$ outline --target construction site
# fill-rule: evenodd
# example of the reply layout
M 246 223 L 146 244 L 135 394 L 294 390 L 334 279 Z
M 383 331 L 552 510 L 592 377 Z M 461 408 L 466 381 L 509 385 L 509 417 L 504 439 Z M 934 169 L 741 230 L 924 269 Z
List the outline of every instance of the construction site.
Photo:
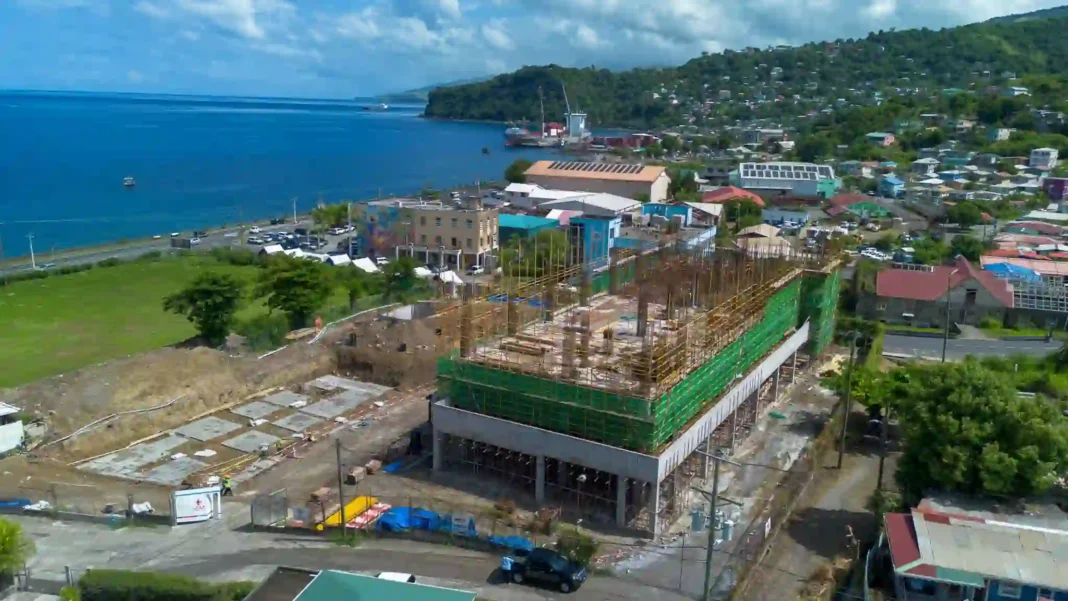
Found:
M 585 510 L 610 516 L 616 525 L 658 536 L 683 513 L 691 480 L 708 475 L 711 451 L 728 453 L 778 395 L 782 375 L 792 381 L 797 368 L 822 351 L 832 340 L 839 287 L 838 263 L 812 253 L 767 256 L 722 249 L 713 253 L 667 245 L 642 253 L 620 252 L 600 271 L 580 264 L 543 267 L 537 277 L 508 282 L 488 296 L 467 295 L 432 316 L 438 347 L 437 391 L 431 407 L 434 471 L 455 470 L 500 477 L 532 494 L 538 503 L 577 503 Z

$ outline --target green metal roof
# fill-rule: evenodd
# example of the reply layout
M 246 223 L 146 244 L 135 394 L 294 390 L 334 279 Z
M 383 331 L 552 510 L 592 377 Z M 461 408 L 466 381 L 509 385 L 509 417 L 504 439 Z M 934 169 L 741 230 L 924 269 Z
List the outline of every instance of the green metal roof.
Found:
M 430 586 L 414 583 L 398 582 L 360 575 L 324 569 L 293 601 L 473 601 L 477 595 L 473 592 Z
M 555 220 L 541 217 L 525 215 L 503 214 L 499 214 L 499 228 L 506 228 L 528 230 L 536 230 L 555 227 L 560 224 Z

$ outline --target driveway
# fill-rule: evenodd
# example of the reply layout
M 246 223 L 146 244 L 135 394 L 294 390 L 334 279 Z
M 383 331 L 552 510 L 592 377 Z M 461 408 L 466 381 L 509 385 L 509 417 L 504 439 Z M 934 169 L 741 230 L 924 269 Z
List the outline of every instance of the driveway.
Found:
M 1062 343 L 1055 340 L 1051 342 L 1023 340 L 976 340 L 950 339 L 947 344 L 946 359 L 950 361 L 959 361 L 970 355 L 981 357 L 1004 357 L 1019 355 L 1043 356 L 1060 350 Z M 937 338 L 916 337 L 887 334 L 884 339 L 883 352 L 884 356 L 894 356 L 908 358 L 941 360 L 942 355 L 943 339 Z

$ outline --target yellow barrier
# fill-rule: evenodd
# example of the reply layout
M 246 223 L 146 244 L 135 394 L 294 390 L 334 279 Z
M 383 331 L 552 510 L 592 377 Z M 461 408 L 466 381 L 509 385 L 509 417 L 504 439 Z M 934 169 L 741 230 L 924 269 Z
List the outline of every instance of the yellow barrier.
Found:
M 347 503 L 345 507 L 345 518 L 350 521 L 363 513 L 376 503 L 378 502 L 377 498 L 369 496 L 360 496 Z M 339 511 L 328 516 L 324 522 L 316 525 L 316 531 L 323 531 L 325 526 L 336 527 L 340 525 L 341 519 L 341 512 Z

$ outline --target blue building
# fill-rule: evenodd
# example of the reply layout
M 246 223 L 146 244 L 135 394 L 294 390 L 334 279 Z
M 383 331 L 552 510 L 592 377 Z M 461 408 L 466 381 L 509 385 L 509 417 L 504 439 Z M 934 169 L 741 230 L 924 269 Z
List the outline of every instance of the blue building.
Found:
M 608 264 L 610 253 L 620 235 L 622 227 L 622 217 L 601 217 L 585 216 L 573 216 L 569 219 L 568 234 L 572 247 L 576 249 L 578 254 L 576 258 L 580 264 L 588 264 L 592 267 L 598 267 Z
M 880 180 L 878 189 L 878 193 L 880 197 L 897 198 L 905 195 L 905 182 L 896 176 L 890 175 L 885 175 Z
M 559 226 L 559 221 L 542 217 L 523 215 L 503 214 L 499 214 L 499 242 L 503 244 L 516 237 L 524 238 L 531 238 L 541 231 L 554 228 Z
M 680 215 L 683 219 L 682 226 L 687 227 L 691 225 L 692 217 L 692 208 L 686 205 L 682 205 L 661 203 L 654 203 L 650 202 L 642 205 L 641 211 L 643 215 L 656 215 L 664 217 L 669 220 Z
M 1068 601 L 1068 533 L 1065 514 L 1054 506 L 1024 514 L 1005 514 L 946 506 L 926 498 L 909 513 L 889 513 L 884 516 L 885 534 L 894 575 L 895 596 L 898 601 Z

